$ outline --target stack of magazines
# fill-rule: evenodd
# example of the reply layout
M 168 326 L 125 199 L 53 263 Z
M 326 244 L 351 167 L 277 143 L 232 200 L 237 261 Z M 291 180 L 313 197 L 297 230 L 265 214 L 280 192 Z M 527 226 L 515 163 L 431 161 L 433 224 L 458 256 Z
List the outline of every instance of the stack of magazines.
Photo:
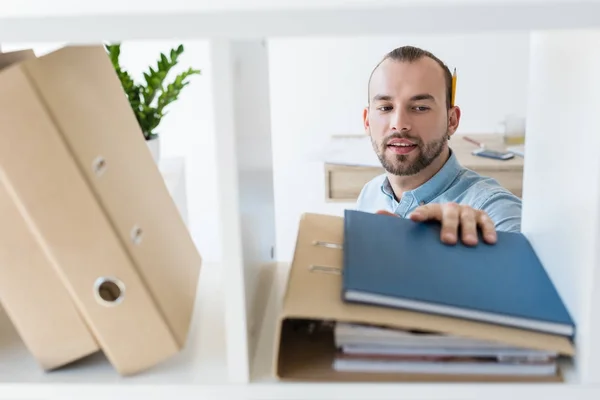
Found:
M 333 368 L 338 371 L 357 372 L 440 374 L 526 375 L 549 376 L 557 374 L 557 353 L 508 346 L 501 343 L 421 331 L 408 331 L 377 326 L 346 323 L 337 323 L 334 330 L 334 338 L 337 351 L 334 360 Z

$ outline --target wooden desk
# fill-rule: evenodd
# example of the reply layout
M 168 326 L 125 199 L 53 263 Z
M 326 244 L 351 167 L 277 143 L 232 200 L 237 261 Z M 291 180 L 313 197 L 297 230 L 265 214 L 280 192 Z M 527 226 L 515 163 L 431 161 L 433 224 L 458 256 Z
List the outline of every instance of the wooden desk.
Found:
M 523 166 L 524 162 L 523 158 L 516 156 L 510 160 L 502 161 L 475 156 L 470 153 L 478 147 L 463 139 L 460 135 L 455 135 L 449 142 L 459 161 L 463 166 L 485 176 L 493 177 L 503 186 L 518 196 L 522 197 Z M 382 167 L 366 166 L 358 166 L 339 164 L 332 164 L 325 162 L 325 194 L 327 202 L 354 202 L 365 184 L 371 179 L 385 171 Z M 483 143 L 490 149 L 503 149 L 504 146 L 501 135 L 489 134 L 467 136 Z

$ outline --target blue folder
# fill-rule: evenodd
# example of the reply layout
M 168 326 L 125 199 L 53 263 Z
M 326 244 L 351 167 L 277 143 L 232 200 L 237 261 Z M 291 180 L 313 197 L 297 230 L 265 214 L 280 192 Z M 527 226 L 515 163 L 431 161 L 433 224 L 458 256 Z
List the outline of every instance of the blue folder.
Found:
M 572 337 L 575 329 L 575 324 L 546 271 L 526 237 L 521 233 L 497 232 L 498 239 L 496 244 L 486 244 L 481 237 L 477 246 L 466 246 L 459 241 L 456 245 L 445 245 L 440 238 L 441 225 L 437 222 L 414 222 L 409 219 L 346 209 L 344 218 L 343 271 L 342 295 L 343 301 L 406 309 L 479 321 Z

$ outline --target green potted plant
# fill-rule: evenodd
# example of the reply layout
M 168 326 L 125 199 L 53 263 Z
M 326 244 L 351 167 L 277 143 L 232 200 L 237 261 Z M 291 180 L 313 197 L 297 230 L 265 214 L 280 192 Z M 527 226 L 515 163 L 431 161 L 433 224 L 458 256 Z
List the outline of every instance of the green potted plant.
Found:
M 139 83 L 135 82 L 130 73 L 126 71 L 120 63 L 121 43 L 115 44 L 106 44 L 105 48 L 107 52 L 139 124 L 143 135 L 155 160 L 159 161 L 159 142 L 160 136 L 157 129 L 167 112 L 165 108 L 177 100 L 183 88 L 187 86 L 191 75 L 200 74 L 200 70 L 190 68 L 180 73 L 169 83 L 165 83 L 167 77 L 172 68 L 178 64 L 180 55 L 184 52 L 183 44 L 171 49 L 167 56 L 161 52 L 155 68 L 151 66 L 143 74 L 145 82 Z

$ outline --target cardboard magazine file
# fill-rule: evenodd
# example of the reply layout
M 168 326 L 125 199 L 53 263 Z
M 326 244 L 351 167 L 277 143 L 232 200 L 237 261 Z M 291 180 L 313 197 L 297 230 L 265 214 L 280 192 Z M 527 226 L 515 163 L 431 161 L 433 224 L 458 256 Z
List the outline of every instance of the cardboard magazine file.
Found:
M 64 47 L 39 58 L 25 60 L 0 71 L 0 118 L 2 125 L 0 152 L 1 180 L 40 245 L 50 257 L 54 268 L 90 330 L 111 363 L 123 375 L 133 374 L 153 366 L 174 355 L 184 347 L 193 313 L 198 279 L 202 260 L 145 142 L 139 126 L 112 65 L 102 46 Z
M 401 329 L 422 330 L 504 343 L 513 346 L 552 351 L 571 356 L 575 353 L 572 343 L 565 338 L 542 333 L 447 317 L 389 308 L 345 303 L 341 296 L 343 253 L 341 247 L 343 243 L 343 217 L 306 213 L 301 218 L 294 255 L 284 295 L 281 313 L 277 324 L 274 354 L 274 367 L 277 377 L 284 380 L 321 381 L 539 381 L 562 381 L 560 372 L 555 376 L 507 376 L 457 375 L 339 372 L 332 368 L 335 352 L 333 329 L 334 322 L 363 323 Z
M 0 184 L 0 214 L 2 221 L 0 225 L 0 302 L 5 313 L 28 350 L 44 370 L 52 370 L 99 351 L 99 346 L 52 266 L 52 261 L 36 239 L 4 185 Z M 12 64 L 31 58 L 36 58 L 32 50 L 24 50 L 4 54 L 0 53 L 0 70 Z M 3 118 L 0 122 L 4 128 L 1 134 L 5 134 L 6 122 Z M 0 103 L 11 102 L 10 98 L 0 98 Z M 0 109 L 4 108 L 6 104 L 1 104 Z
M 2 221 L 0 225 L 0 301 L 5 313 L 28 350 L 44 370 L 52 370 L 99 351 L 99 347 L 60 279 L 53 269 L 52 262 L 39 244 L 3 185 L 0 185 L 0 214 Z M 3 326 L 2 331 L 7 328 Z

